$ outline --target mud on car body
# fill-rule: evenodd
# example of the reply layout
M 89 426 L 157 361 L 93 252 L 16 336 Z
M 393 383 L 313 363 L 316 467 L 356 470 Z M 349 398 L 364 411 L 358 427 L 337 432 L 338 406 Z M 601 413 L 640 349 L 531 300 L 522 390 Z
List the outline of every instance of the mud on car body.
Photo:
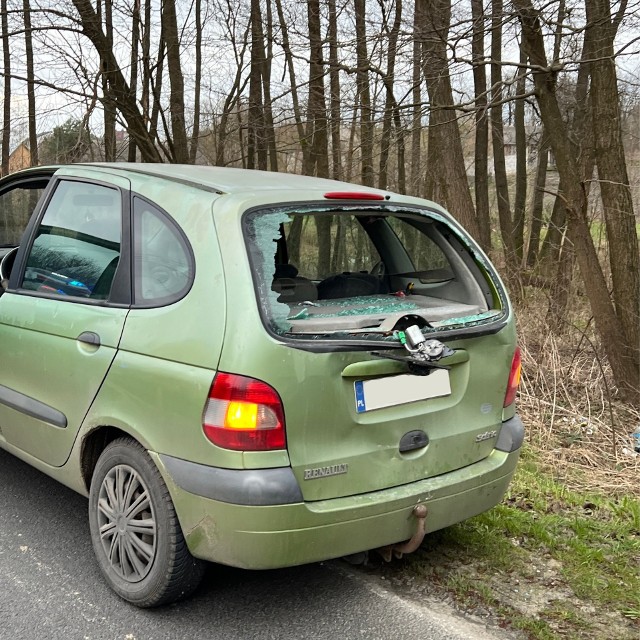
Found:
M 290 175 L 208 167 L 131 164 L 91 164 L 28 170 L 0 180 L 0 276 L 0 446 L 89 498 L 89 522 L 96 558 L 106 580 L 120 596 L 141 607 L 157 606 L 187 595 L 199 584 L 204 560 L 252 569 L 292 566 L 379 548 L 387 555 L 412 551 L 426 534 L 487 510 L 500 501 L 514 472 L 524 431 L 514 407 L 520 367 L 512 309 L 500 278 L 476 244 L 445 210 L 432 202 L 332 181 Z

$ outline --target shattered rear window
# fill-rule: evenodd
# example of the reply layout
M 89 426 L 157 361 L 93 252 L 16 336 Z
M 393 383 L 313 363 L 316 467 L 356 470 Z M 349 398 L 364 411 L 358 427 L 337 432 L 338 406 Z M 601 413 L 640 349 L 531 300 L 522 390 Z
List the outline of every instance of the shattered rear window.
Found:
M 389 209 L 303 211 L 292 208 L 252 212 L 245 218 L 247 242 L 263 315 L 275 333 L 295 338 L 327 338 L 389 339 L 396 331 L 415 324 L 425 333 L 490 323 L 504 316 L 506 304 L 499 282 L 491 277 L 492 270 L 480 265 L 463 239 L 439 217 Z

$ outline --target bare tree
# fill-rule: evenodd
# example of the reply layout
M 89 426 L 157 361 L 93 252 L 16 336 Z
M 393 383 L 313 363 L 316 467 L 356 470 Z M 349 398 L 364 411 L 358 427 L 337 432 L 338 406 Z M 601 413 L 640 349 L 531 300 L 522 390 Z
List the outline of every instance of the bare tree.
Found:
M 491 5 L 492 9 L 491 18 L 492 31 L 491 42 L 491 108 L 490 113 L 495 182 L 499 223 L 508 281 L 513 285 L 516 281 L 516 258 L 509 190 L 505 161 L 503 115 L 503 105 L 502 50 L 502 36 L 503 4 L 502 0 L 492 0 Z
M 267 25 L 266 39 L 267 43 L 267 49 L 263 59 L 262 72 L 262 79 L 264 95 L 264 117 L 266 142 L 269 161 L 269 168 L 273 171 L 278 171 L 278 159 L 276 145 L 273 114 L 272 108 L 271 85 L 271 77 L 273 54 L 274 28 L 271 2 L 267 1 L 266 5 Z
M 518 71 L 515 87 L 516 93 L 514 105 L 514 122 L 516 153 L 516 178 L 514 204 L 513 231 L 513 239 L 515 254 L 519 268 L 523 257 L 525 217 L 527 190 L 527 148 L 528 144 L 525 120 L 525 81 L 526 75 L 524 71 Z M 520 60 L 521 70 L 526 64 L 528 59 L 521 43 L 520 48 Z
M 472 51 L 474 90 L 475 122 L 474 175 L 476 215 L 478 220 L 479 238 L 481 245 L 485 251 L 491 251 L 491 229 L 489 199 L 488 166 L 488 132 L 486 67 L 484 63 L 485 53 L 485 14 L 482 0 L 471 0 L 472 18 Z
M 319 0 L 307 0 L 308 12 L 309 48 L 310 55 L 309 62 L 309 86 L 307 138 L 310 142 L 309 148 L 307 173 L 323 177 L 329 177 L 328 139 L 324 79 L 324 69 L 322 51 L 320 8 Z M 319 273 L 324 274 L 329 273 L 331 262 L 331 216 L 316 216 L 315 220 L 320 258 L 318 265 Z
M 175 0 L 162 0 L 162 28 L 166 43 L 167 59 L 167 67 L 170 85 L 169 104 L 171 123 L 171 136 L 168 140 L 172 153 L 172 161 L 180 163 L 189 163 L 189 156 L 185 118 L 184 80 L 180 60 L 180 42 L 177 21 Z
M 416 0 L 422 5 L 421 14 L 424 20 L 420 34 L 423 50 L 423 73 L 426 79 L 430 102 L 429 146 L 435 145 L 438 150 L 437 162 L 438 176 L 447 206 L 473 235 L 479 235 L 475 211 L 468 184 L 449 71 L 447 52 L 447 36 L 449 31 L 451 15 L 451 0 Z
M 338 36 L 337 21 L 336 0 L 328 0 L 328 33 L 327 37 L 329 45 L 329 60 L 330 105 L 331 148 L 332 152 L 332 177 L 341 181 L 343 172 L 342 163 L 341 120 L 341 96 L 338 60 Z
M 309 142 L 309 151 L 305 173 L 322 177 L 329 177 L 327 121 L 326 109 L 320 13 L 319 0 L 309 0 L 307 7 L 309 42 L 309 92 L 307 114 L 308 112 L 306 137 Z
M 640 260 L 636 230 L 636 223 L 622 139 L 620 104 L 614 54 L 614 41 L 616 26 L 612 18 L 609 0 L 590 0 L 585 3 L 588 26 L 593 44 L 593 58 L 590 65 L 591 81 L 592 119 L 598 177 L 606 224 L 613 289 L 613 303 L 623 331 L 628 352 L 624 355 L 629 361 L 629 365 L 638 371 L 640 367 Z M 640 373 L 636 378 L 636 391 L 640 399 Z
M 365 9 L 365 0 L 354 0 L 355 20 L 357 79 L 357 89 L 360 106 L 360 134 L 361 156 L 361 180 L 363 185 L 374 186 L 373 147 L 374 124 L 372 118 L 372 110 L 370 86 L 370 81 L 368 73 L 369 64 L 367 51 Z
M 412 89 L 411 94 L 412 98 L 411 117 L 411 170 L 410 174 L 411 194 L 418 196 L 422 194 L 422 168 L 420 162 L 422 130 L 422 108 L 421 91 L 422 69 L 422 42 L 419 36 L 422 23 L 424 19 L 421 13 L 423 3 L 416 1 L 414 5 L 412 60 L 411 64 L 412 72 Z
M 263 170 L 267 170 L 267 153 L 265 131 L 263 95 L 263 78 L 262 74 L 264 61 L 264 37 L 262 29 L 262 16 L 260 0 L 251 0 L 251 34 L 249 94 L 249 101 L 247 131 L 247 168 L 252 169 L 257 168 Z
M 116 161 L 116 107 L 114 102 L 111 98 L 112 87 L 110 78 L 112 72 L 103 61 L 102 80 L 104 115 L 104 145 L 105 161 Z M 113 7 L 112 0 L 102 0 L 103 4 L 98 0 L 97 5 L 97 11 L 99 19 L 103 20 L 105 31 L 106 43 L 109 50 L 113 50 L 114 39 L 113 18 Z M 102 10 L 105 15 L 100 15 Z
M 540 234 L 542 229 L 544 197 L 548 164 L 549 150 L 549 141 L 545 130 L 543 128 L 537 148 L 537 166 L 530 210 L 530 222 L 529 239 L 526 262 L 526 266 L 530 268 L 535 267 L 537 261 L 540 241 Z
M 202 40 L 203 36 L 202 13 L 202 0 L 195 0 L 194 10 L 196 35 L 195 40 L 195 79 L 194 94 L 193 123 L 190 148 L 189 153 L 189 160 L 192 164 L 196 162 L 200 130 L 200 109 L 202 69 Z
M 131 91 L 135 94 L 137 93 L 138 79 L 138 65 L 141 15 L 141 0 L 133 0 L 131 24 L 132 28 L 130 66 L 130 85 Z M 128 162 L 135 162 L 137 154 L 135 140 L 129 140 L 128 149 Z
M 160 153 L 155 146 L 154 141 L 147 130 L 141 113 L 138 108 L 137 102 L 129 87 L 107 38 L 102 30 L 100 21 L 89 0 L 72 0 L 78 12 L 84 33 L 94 46 L 101 53 L 105 72 L 110 74 L 110 87 L 111 95 L 127 123 L 130 136 L 134 138 L 141 151 L 143 159 L 150 161 L 161 161 Z
M 390 153 L 392 125 L 395 103 L 395 99 L 393 94 L 395 79 L 395 68 L 398 40 L 402 17 L 402 0 L 395 0 L 395 7 L 393 23 L 389 29 L 386 14 L 384 14 L 383 28 L 388 34 L 387 65 L 387 69 L 384 80 L 386 93 L 383 117 L 378 181 L 380 189 L 388 189 L 388 162 Z M 397 130 L 397 135 L 402 135 L 401 131 Z
M 34 66 L 32 36 L 31 15 L 30 0 L 23 0 L 23 12 L 25 35 L 25 51 L 27 83 L 28 120 L 30 163 L 32 167 L 39 164 L 36 113 Z

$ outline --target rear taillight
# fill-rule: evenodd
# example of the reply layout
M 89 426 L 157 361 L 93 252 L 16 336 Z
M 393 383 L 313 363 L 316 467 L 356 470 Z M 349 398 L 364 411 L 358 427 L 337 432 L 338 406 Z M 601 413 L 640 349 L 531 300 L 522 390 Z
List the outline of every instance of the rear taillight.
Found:
M 215 376 L 203 414 L 203 430 L 206 437 L 213 443 L 223 448 L 247 451 L 260 451 L 286 448 L 284 413 L 281 399 L 276 391 L 266 383 L 249 377 L 219 372 Z
M 521 355 L 520 348 L 516 347 L 512 362 L 503 406 L 507 407 L 515 401 L 517 390 L 520 383 L 521 373 Z

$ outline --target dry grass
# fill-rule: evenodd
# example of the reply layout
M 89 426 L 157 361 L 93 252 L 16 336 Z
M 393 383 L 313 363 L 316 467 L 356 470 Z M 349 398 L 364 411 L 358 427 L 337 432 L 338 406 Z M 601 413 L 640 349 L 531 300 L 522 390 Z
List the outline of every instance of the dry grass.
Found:
M 563 333 L 551 334 L 545 322 L 546 305 L 543 300 L 521 304 L 518 310 L 519 337 L 523 358 L 523 378 L 520 391 L 518 408 L 527 426 L 530 445 L 538 454 L 540 463 L 552 473 L 554 478 L 579 491 L 596 491 L 611 495 L 640 495 L 640 455 L 634 453 L 630 434 L 640 422 L 640 413 L 617 399 L 617 391 L 611 378 L 609 366 L 599 348 L 597 337 L 584 309 L 585 302 L 578 298 L 572 312 L 575 320 L 565 323 Z

